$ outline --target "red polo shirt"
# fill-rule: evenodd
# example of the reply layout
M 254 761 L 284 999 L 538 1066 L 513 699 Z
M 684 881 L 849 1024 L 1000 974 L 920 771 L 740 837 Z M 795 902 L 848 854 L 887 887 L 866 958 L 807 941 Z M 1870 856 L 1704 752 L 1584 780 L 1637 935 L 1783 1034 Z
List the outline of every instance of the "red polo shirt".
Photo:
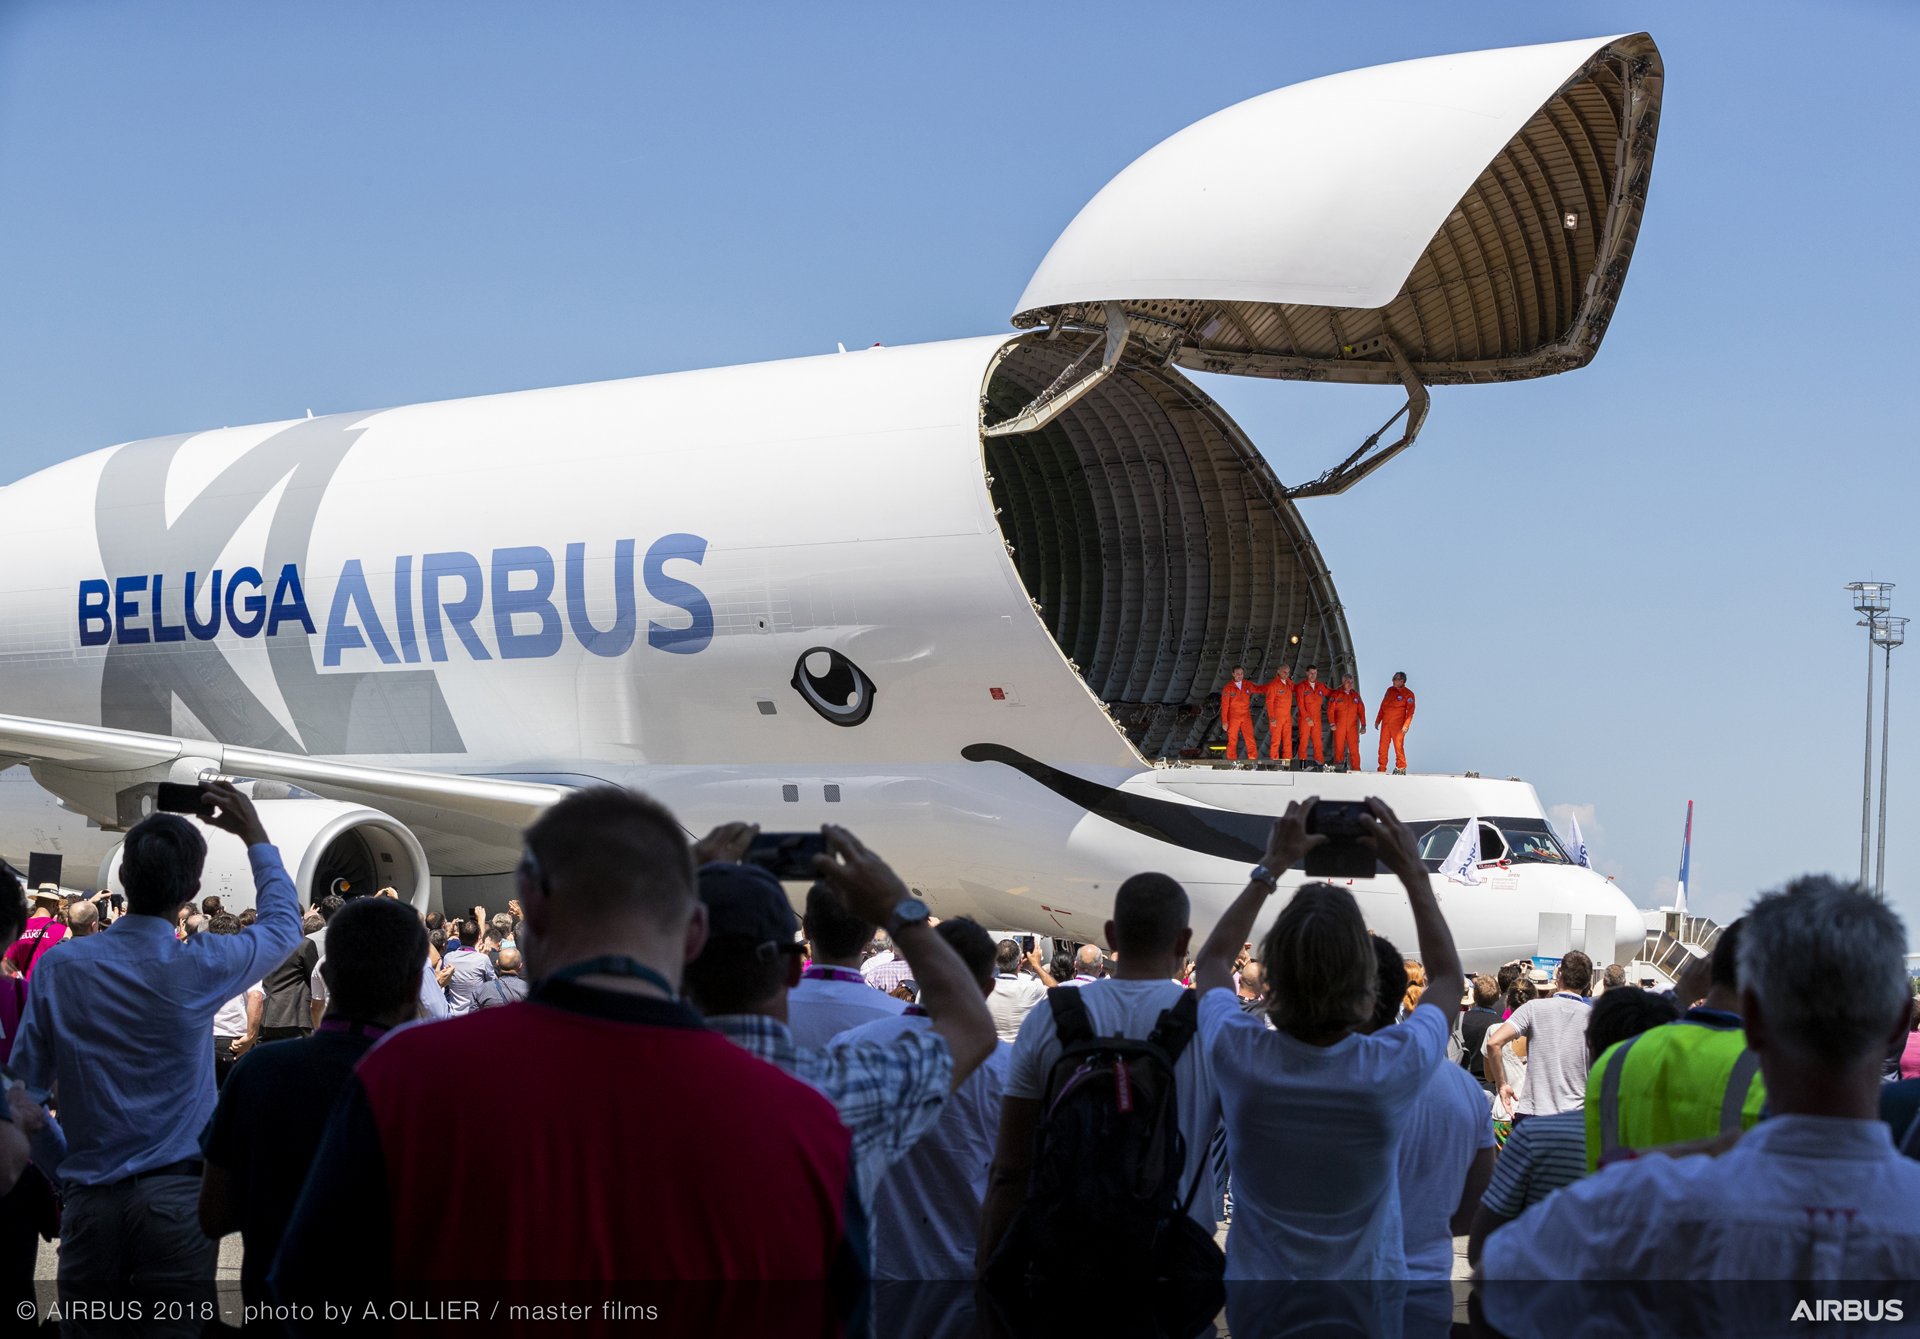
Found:
M 865 1277 L 865 1228 L 853 1189 L 850 1136 L 827 1098 L 709 1030 L 682 1004 L 563 982 L 542 984 L 529 1001 L 399 1030 L 370 1050 L 341 1097 L 274 1267 L 272 1286 L 284 1296 L 424 1281 L 857 1280 Z M 451 1170 L 447 1154 L 461 1148 L 475 1166 Z M 482 1165 L 511 1172 L 472 1175 Z

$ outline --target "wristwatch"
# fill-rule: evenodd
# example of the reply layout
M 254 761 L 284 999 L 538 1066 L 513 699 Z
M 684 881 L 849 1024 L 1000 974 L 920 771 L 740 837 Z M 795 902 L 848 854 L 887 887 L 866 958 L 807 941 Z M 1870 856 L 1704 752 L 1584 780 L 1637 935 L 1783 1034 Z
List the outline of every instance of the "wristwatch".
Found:
M 889 935 L 897 934 L 905 926 L 918 923 L 923 925 L 931 916 L 930 908 L 920 899 L 910 897 L 897 904 L 893 910 L 885 927 Z
M 1263 864 L 1257 864 L 1251 871 L 1249 877 L 1250 882 L 1263 883 L 1268 885 L 1270 889 L 1277 887 L 1278 877 Z

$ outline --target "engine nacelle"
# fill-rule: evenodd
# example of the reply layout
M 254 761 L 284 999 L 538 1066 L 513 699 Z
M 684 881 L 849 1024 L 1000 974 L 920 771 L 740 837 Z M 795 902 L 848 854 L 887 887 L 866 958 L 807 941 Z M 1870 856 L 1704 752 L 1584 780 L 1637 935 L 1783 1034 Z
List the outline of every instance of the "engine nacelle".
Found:
M 389 815 L 364 806 L 315 797 L 255 799 L 255 806 L 271 841 L 278 848 L 297 887 L 303 908 L 320 899 L 344 879 L 355 896 L 389 886 L 418 910 L 427 909 L 430 887 L 428 863 L 420 842 L 408 828 Z M 254 884 L 246 849 L 236 837 L 195 820 L 209 843 L 200 896 L 215 895 L 233 912 L 255 904 Z M 123 893 L 120 877 L 121 845 L 116 844 L 103 861 L 99 886 Z

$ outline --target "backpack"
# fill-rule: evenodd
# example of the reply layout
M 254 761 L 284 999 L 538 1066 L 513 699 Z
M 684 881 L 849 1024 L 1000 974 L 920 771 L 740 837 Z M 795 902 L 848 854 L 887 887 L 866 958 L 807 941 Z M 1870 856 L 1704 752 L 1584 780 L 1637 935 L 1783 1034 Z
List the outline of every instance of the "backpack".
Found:
M 1197 996 L 1191 989 L 1160 1015 L 1147 1040 L 1096 1036 L 1080 989 L 1056 986 L 1046 992 L 1061 1051 L 1047 1078 L 1029 1195 L 985 1270 L 989 1286 L 1038 1293 L 1047 1288 L 1093 1280 L 1198 1286 L 1210 1296 L 1224 1274 L 1224 1257 L 1211 1235 L 1188 1214 L 1207 1168 L 1205 1162 L 1183 1198 L 1180 1193 L 1188 1146 L 1178 1123 L 1176 1065 L 1197 1030 Z

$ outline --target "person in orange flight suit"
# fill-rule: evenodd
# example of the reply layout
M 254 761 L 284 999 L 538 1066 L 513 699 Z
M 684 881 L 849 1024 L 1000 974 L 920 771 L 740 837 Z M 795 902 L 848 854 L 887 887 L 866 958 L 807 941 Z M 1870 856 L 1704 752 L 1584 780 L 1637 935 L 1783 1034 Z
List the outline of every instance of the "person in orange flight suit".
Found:
M 1356 690 L 1354 676 L 1344 675 L 1341 686 L 1328 696 L 1327 709 L 1333 729 L 1333 761 L 1337 764 L 1344 764 L 1351 770 L 1357 770 L 1362 766 L 1359 738 L 1366 728 L 1364 700 Z
M 1264 692 L 1264 701 L 1269 737 L 1268 759 L 1292 760 L 1293 754 L 1294 685 L 1287 668 L 1283 665 L 1271 681 L 1253 686 Z
M 1323 761 L 1323 724 L 1322 709 L 1330 691 L 1317 679 L 1317 667 L 1309 666 L 1306 670 L 1306 677 L 1295 686 L 1295 698 L 1297 713 L 1297 749 L 1299 758 L 1304 762 L 1307 758 L 1310 750 L 1314 763 Z
M 1259 757 L 1253 730 L 1251 710 L 1255 686 L 1246 680 L 1244 666 L 1235 666 L 1230 681 L 1223 689 L 1221 699 L 1221 719 L 1227 733 L 1227 756 L 1230 761 L 1238 758 L 1240 741 L 1244 738 L 1247 759 L 1251 761 Z
M 1406 673 L 1398 672 L 1393 675 L 1392 684 L 1384 696 L 1376 716 L 1375 725 L 1379 728 L 1378 771 L 1384 774 L 1388 769 L 1389 746 L 1393 748 L 1397 761 L 1396 772 L 1404 774 L 1407 768 L 1405 737 L 1415 713 L 1415 695 L 1406 685 Z

